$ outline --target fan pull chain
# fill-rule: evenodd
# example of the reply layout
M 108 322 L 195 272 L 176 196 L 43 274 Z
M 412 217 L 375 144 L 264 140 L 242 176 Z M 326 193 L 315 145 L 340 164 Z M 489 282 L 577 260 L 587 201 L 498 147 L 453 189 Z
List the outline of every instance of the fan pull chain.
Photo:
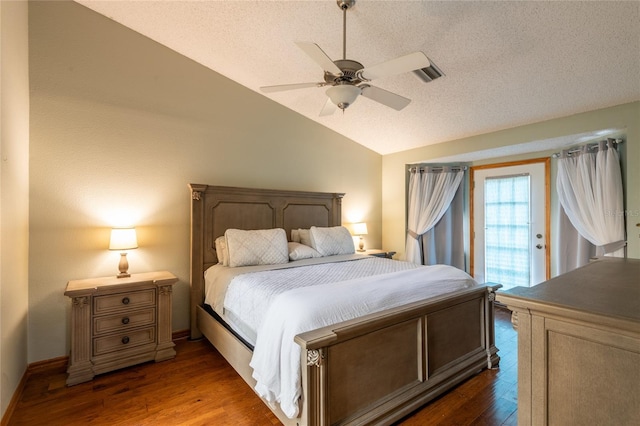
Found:
M 349 7 L 342 7 L 343 11 L 343 60 L 346 60 L 346 16 L 348 8 Z

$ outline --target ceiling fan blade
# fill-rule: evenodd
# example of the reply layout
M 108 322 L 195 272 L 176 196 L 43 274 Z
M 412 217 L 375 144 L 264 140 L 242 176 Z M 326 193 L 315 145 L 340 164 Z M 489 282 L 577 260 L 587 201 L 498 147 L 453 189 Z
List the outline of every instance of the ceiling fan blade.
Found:
M 327 100 L 321 111 L 319 115 L 322 116 L 326 116 L 331 115 L 336 111 L 337 107 L 331 100 L 330 98 L 327 98 Z
M 260 87 L 260 90 L 265 93 L 269 93 L 276 92 L 291 90 L 306 88 L 313 87 L 321 87 L 327 84 L 323 82 L 319 82 L 317 83 L 304 83 L 288 84 L 282 85 L 266 86 Z
M 331 73 L 335 75 L 341 75 L 342 71 L 330 58 L 317 44 L 308 42 L 296 42 L 299 48 L 303 50 L 312 60 L 322 67 L 323 70 Z
M 369 67 L 363 69 L 359 74 L 367 80 L 373 80 L 377 78 L 408 72 L 423 68 L 430 67 L 431 63 L 427 56 L 421 52 L 416 52 L 400 57 Z
M 367 85 L 363 85 L 361 93 L 363 96 L 399 111 L 406 107 L 411 101 L 410 99 L 404 97 L 388 91 L 375 87 Z

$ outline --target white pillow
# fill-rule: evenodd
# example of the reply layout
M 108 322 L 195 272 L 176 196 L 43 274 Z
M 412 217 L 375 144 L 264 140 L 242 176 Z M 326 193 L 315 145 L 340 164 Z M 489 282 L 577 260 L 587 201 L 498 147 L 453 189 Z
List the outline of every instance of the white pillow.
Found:
M 278 228 L 273 229 L 255 230 L 248 230 L 228 229 L 225 233 L 226 242 L 229 255 L 229 267 L 257 265 L 280 264 L 289 262 L 287 239 L 284 229 Z
M 288 242 L 289 254 L 289 259 L 293 261 L 303 259 L 321 257 L 320 253 L 311 247 L 295 242 Z
M 229 266 L 229 258 L 225 236 L 221 236 L 215 239 L 215 248 L 219 264 L 221 264 L 224 266 Z
M 310 234 L 310 230 L 308 229 L 298 229 L 298 232 L 300 240 L 299 242 L 304 245 L 312 247 L 312 244 Z
M 338 226 L 334 227 L 310 227 L 311 246 L 323 256 L 346 254 L 351 254 L 355 253 L 355 250 L 352 237 L 349 231 L 344 226 Z
M 300 239 L 299 230 L 297 229 L 292 229 L 291 232 L 291 242 L 300 243 Z

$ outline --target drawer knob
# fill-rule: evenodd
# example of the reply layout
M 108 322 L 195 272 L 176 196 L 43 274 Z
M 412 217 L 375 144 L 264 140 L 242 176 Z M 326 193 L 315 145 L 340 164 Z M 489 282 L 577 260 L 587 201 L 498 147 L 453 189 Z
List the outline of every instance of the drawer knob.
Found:
M 128 305 L 130 303 L 130 299 L 128 297 L 124 297 L 122 300 L 122 302 L 124 305 Z
M 123 344 L 125 344 L 129 343 L 130 340 L 128 336 L 124 336 L 121 340 Z
M 122 318 L 121 322 L 123 322 L 121 323 L 125 325 L 127 324 L 131 321 L 130 320 L 128 317 L 123 317 L 125 318 Z

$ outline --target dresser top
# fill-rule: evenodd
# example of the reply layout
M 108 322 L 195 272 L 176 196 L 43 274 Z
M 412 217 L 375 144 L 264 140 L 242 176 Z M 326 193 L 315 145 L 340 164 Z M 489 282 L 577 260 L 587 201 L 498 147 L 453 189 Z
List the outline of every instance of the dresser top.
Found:
M 130 288 L 135 287 L 169 285 L 174 285 L 177 281 L 177 277 L 168 271 L 157 271 L 137 274 L 133 274 L 129 277 L 123 278 L 117 278 L 116 275 L 111 276 L 68 281 L 64 295 L 71 296 L 89 295 L 97 292 L 118 290 L 122 287 Z
M 515 300 L 521 304 L 550 305 L 592 314 L 603 315 L 608 317 L 640 322 L 640 259 L 633 259 L 611 258 L 607 257 L 599 259 L 582 267 L 532 287 L 518 287 L 502 292 L 498 292 L 498 300 L 507 304 Z

